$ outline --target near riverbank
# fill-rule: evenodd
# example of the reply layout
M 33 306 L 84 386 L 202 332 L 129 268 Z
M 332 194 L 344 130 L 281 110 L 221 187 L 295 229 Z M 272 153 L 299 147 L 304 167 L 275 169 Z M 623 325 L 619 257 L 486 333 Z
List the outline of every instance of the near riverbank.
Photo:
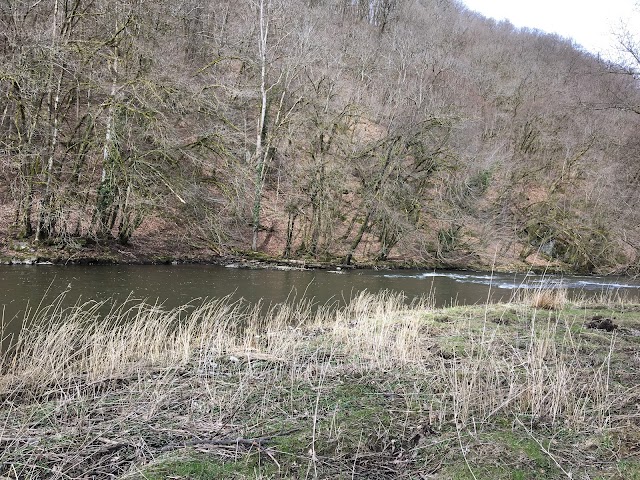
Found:
M 96 304 L 43 311 L 41 322 L 20 337 L 15 355 L 5 355 L 0 380 L 0 475 L 6 478 L 127 478 L 131 479 L 222 478 L 447 478 L 524 479 L 587 478 L 640 479 L 640 306 L 602 299 L 596 303 L 568 303 L 561 293 L 538 291 L 512 304 L 433 309 L 427 301 L 407 307 L 399 296 L 362 294 L 343 309 L 313 311 L 306 304 L 276 306 L 266 313 L 222 300 L 188 311 L 180 308 L 168 311 L 146 305 L 113 309 L 105 318 Z

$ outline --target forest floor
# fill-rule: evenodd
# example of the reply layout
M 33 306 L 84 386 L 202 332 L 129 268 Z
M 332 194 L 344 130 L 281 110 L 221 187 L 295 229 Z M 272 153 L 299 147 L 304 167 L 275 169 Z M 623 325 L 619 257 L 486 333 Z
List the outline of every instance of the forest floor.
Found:
M 193 309 L 164 311 L 148 306 L 112 310 L 105 316 L 94 303 L 63 310 L 52 307 L 35 318 L 34 327 L 25 331 L 12 355 L 5 355 L 0 378 L 0 479 L 211 479 L 215 478 L 520 479 L 640 479 L 640 306 L 601 298 L 597 303 L 568 302 L 560 292 L 540 291 L 523 295 L 518 303 L 436 309 L 427 301 L 407 306 L 402 296 L 362 294 L 342 309 L 316 310 L 305 304 L 274 306 L 268 313 L 220 300 Z

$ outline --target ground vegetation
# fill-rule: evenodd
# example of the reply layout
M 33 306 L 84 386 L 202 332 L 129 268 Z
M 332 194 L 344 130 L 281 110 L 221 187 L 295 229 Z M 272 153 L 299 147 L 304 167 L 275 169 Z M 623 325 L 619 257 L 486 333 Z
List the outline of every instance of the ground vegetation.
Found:
M 361 293 L 342 309 L 301 303 L 278 305 L 268 309 L 221 300 L 167 311 L 158 306 L 138 304 L 109 307 L 94 302 L 63 309 L 57 301 L 33 314 L 35 322 L 17 338 L 12 355 L 4 356 L 0 377 L 0 476 L 15 479 L 98 479 L 319 478 L 576 479 L 634 479 L 640 477 L 640 365 L 639 361 L 640 313 L 638 306 L 610 297 L 582 302 L 555 291 L 522 292 L 511 303 L 434 309 L 428 299 L 408 305 L 402 295 Z

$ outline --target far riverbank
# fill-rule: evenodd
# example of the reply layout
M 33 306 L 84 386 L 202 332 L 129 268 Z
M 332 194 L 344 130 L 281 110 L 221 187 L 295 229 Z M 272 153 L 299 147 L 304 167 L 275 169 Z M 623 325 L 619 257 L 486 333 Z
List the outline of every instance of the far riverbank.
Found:
M 169 265 L 173 264 L 234 265 L 243 268 L 291 268 L 314 269 L 387 269 L 391 270 L 418 269 L 493 271 L 504 273 L 521 273 L 578 274 L 591 273 L 610 275 L 619 275 L 629 272 L 625 266 L 608 268 L 604 271 L 585 272 L 566 264 L 548 259 L 542 254 L 533 254 L 525 258 L 515 256 L 508 252 L 463 253 L 417 258 L 398 256 L 382 261 L 377 261 L 365 256 L 356 256 L 346 265 L 344 256 L 322 258 L 298 256 L 286 258 L 273 252 L 268 252 L 218 248 L 199 244 L 168 243 L 147 238 L 141 238 L 127 245 L 121 245 L 112 239 L 98 241 L 84 238 L 76 239 L 65 244 L 50 244 L 6 238 L 0 241 L 0 265 L 29 265 L 44 264 L 67 265 Z

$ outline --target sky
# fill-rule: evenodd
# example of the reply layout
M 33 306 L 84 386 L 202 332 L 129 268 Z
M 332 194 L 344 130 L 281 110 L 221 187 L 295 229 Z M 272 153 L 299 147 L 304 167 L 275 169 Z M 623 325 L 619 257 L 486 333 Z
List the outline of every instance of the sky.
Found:
M 516 27 L 529 27 L 571 38 L 587 50 L 595 54 L 600 53 L 603 57 L 613 59 L 615 55 L 615 39 L 612 32 L 620 27 L 621 21 L 625 22 L 630 29 L 640 34 L 640 5 L 634 9 L 639 0 L 460 0 L 467 8 L 498 20 L 507 19 Z

